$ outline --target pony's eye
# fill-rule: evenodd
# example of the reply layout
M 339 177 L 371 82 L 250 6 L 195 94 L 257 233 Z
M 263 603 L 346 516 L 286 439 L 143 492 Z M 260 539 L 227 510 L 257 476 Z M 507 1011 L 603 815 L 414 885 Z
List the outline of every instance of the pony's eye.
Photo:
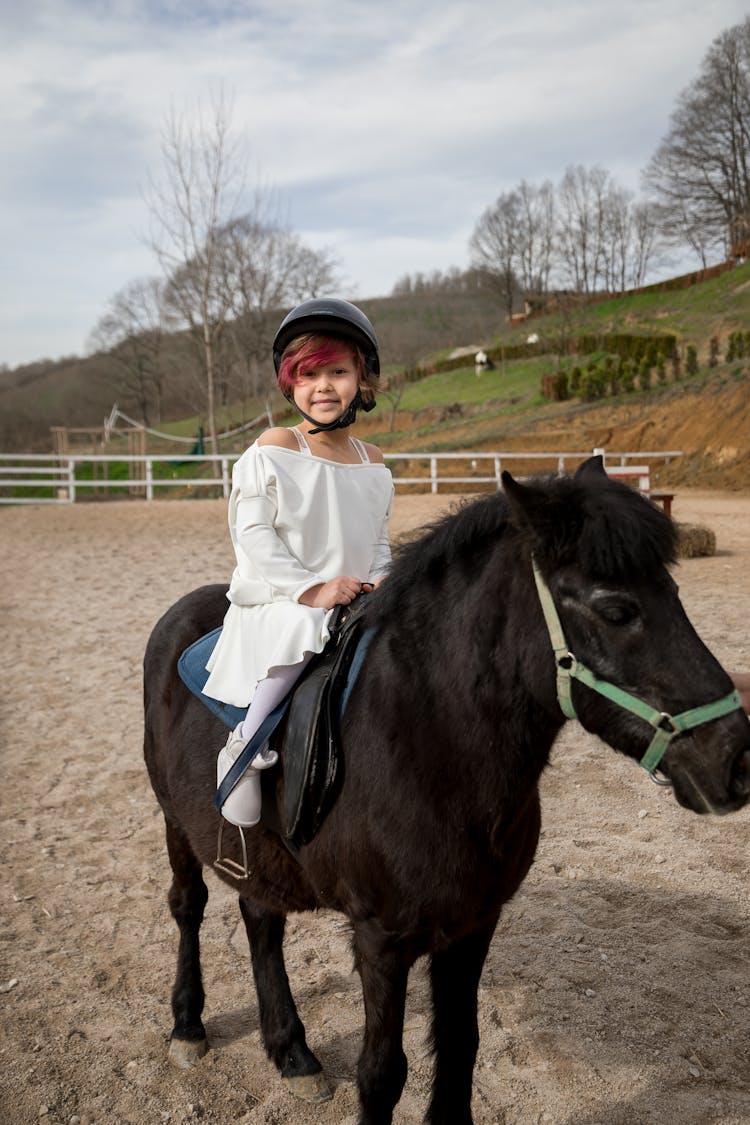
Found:
M 631 623 L 637 617 L 637 607 L 629 602 L 617 601 L 619 602 L 607 602 L 596 606 L 596 611 L 603 620 L 610 624 L 619 626 Z

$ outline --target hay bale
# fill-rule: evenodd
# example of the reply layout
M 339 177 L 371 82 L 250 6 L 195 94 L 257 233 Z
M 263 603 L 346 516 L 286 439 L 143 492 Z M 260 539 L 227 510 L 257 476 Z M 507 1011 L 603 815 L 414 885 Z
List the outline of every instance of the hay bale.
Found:
M 681 558 L 712 556 L 716 553 L 716 535 L 711 529 L 698 525 L 682 523 L 677 523 L 677 555 Z

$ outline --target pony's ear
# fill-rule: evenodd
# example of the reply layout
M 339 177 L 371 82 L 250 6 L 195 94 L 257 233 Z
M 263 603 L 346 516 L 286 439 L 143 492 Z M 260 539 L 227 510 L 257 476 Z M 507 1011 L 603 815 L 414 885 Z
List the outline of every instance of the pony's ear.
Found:
M 514 522 L 519 526 L 528 526 L 540 530 L 545 521 L 545 514 L 549 506 L 549 501 L 544 492 L 532 486 L 525 485 L 516 480 L 508 471 L 502 471 L 501 478 L 504 492 L 508 500 Z
M 589 458 L 580 464 L 574 475 L 574 479 L 584 478 L 591 476 L 607 476 L 604 466 L 604 460 L 602 454 L 598 454 Z

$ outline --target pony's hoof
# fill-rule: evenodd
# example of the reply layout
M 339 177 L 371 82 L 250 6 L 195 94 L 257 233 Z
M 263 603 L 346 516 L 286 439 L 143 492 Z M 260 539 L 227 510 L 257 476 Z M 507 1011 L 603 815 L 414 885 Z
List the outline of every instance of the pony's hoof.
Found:
M 173 1064 L 182 1069 L 189 1069 L 197 1065 L 198 1061 L 206 1054 L 208 1049 L 206 1040 L 186 1040 L 171 1038 L 169 1048 L 169 1057 Z
M 333 1095 L 322 1071 L 309 1075 L 281 1077 L 290 1093 L 296 1097 L 309 1103 L 320 1103 L 330 1100 Z

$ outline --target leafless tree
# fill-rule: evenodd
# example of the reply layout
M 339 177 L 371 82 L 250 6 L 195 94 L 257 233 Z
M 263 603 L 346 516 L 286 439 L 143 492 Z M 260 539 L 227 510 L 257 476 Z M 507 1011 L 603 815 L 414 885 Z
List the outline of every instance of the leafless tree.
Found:
M 160 421 L 165 380 L 164 343 L 167 326 L 164 290 L 164 284 L 157 278 L 146 278 L 133 281 L 117 292 L 108 302 L 106 311 L 92 332 L 89 343 L 95 349 L 109 352 L 123 371 L 125 388 L 135 400 L 144 425 L 151 425 L 151 410 L 156 421 Z
M 240 376 L 240 388 L 245 398 L 268 393 L 273 383 L 270 365 L 271 346 L 280 311 L 305 299 L 333 292 L 339 284 L 335 263 L 329 251 L 312 249 L 303 244 L 300 238 L 269 213 L 274 200 L 258 196 L 253 212 L 234 219 L 220 230 L 222 283 L 231 297 L 231 317 L 227 332 Z
M 517 232 L 520 219 L 519 193 L 513 191 L 501 194 L 493 205 L 487 208 L 477 223 L 470 239 L 470 249 L 473 265 L 482 269 L 501 301 L 508 316 L 512 315 L 515 297 L 519 287 L 516 272 L 519 255 L 518 237 Z
M 606 202 L 610 184 L 610 173 L 598 166 L 589 168 L 580 165 L 567 168 L 558 189 L 558 253 L 561 269 L 568 283 L 579 293 L 589 294 L 596 290 L 604 272 L 604 257 L 606 253 Z
M 750 216 L 750 15 L 741 23 L 723 32 L 715 39 L 704 58 L 699 76 L 694 83 L 680 94 L 666 134 L 644 173 L 644 183 L 654 194 L 661 208 L 665 234 L 674 242 L 690 245 L 705 265 L 710 250 L 727 252 L 730 226 L 738 220 Z
M 649 200 L 640 200 L 633 204 L 631 210 L 631 250 L 629 284 L 636 288 L 645 284 L 649 269 L 654 261 L 658 259 L 662 244 L 657 208 Z
M 548 292 L 555 247 L 555 202 L 553 185 L 548 180 L 538 187 L 523 180 L 516 191 L 518 224 L 516 234 L 516 273 L 522 290 L 526 293 L 544 294 Z
M 223 91 L 211 99 L 210 106 L 200 105 L 195 121 L 171 111 L 161 134 L 162 177 L 151 181 L 146 195 L 151 218 L 150 243 L 168 280 L 166 291 L 167 301 L 200 350 L 205 381 L 207 427 L 211 452 L 218 453 L 216 418 L 216 351 L 230 314 L 232 297 L 223 282 L 219 231 L 238 213 L 245 184 L 244 165 L 239 146 L 231 137 L 231 107 Z

